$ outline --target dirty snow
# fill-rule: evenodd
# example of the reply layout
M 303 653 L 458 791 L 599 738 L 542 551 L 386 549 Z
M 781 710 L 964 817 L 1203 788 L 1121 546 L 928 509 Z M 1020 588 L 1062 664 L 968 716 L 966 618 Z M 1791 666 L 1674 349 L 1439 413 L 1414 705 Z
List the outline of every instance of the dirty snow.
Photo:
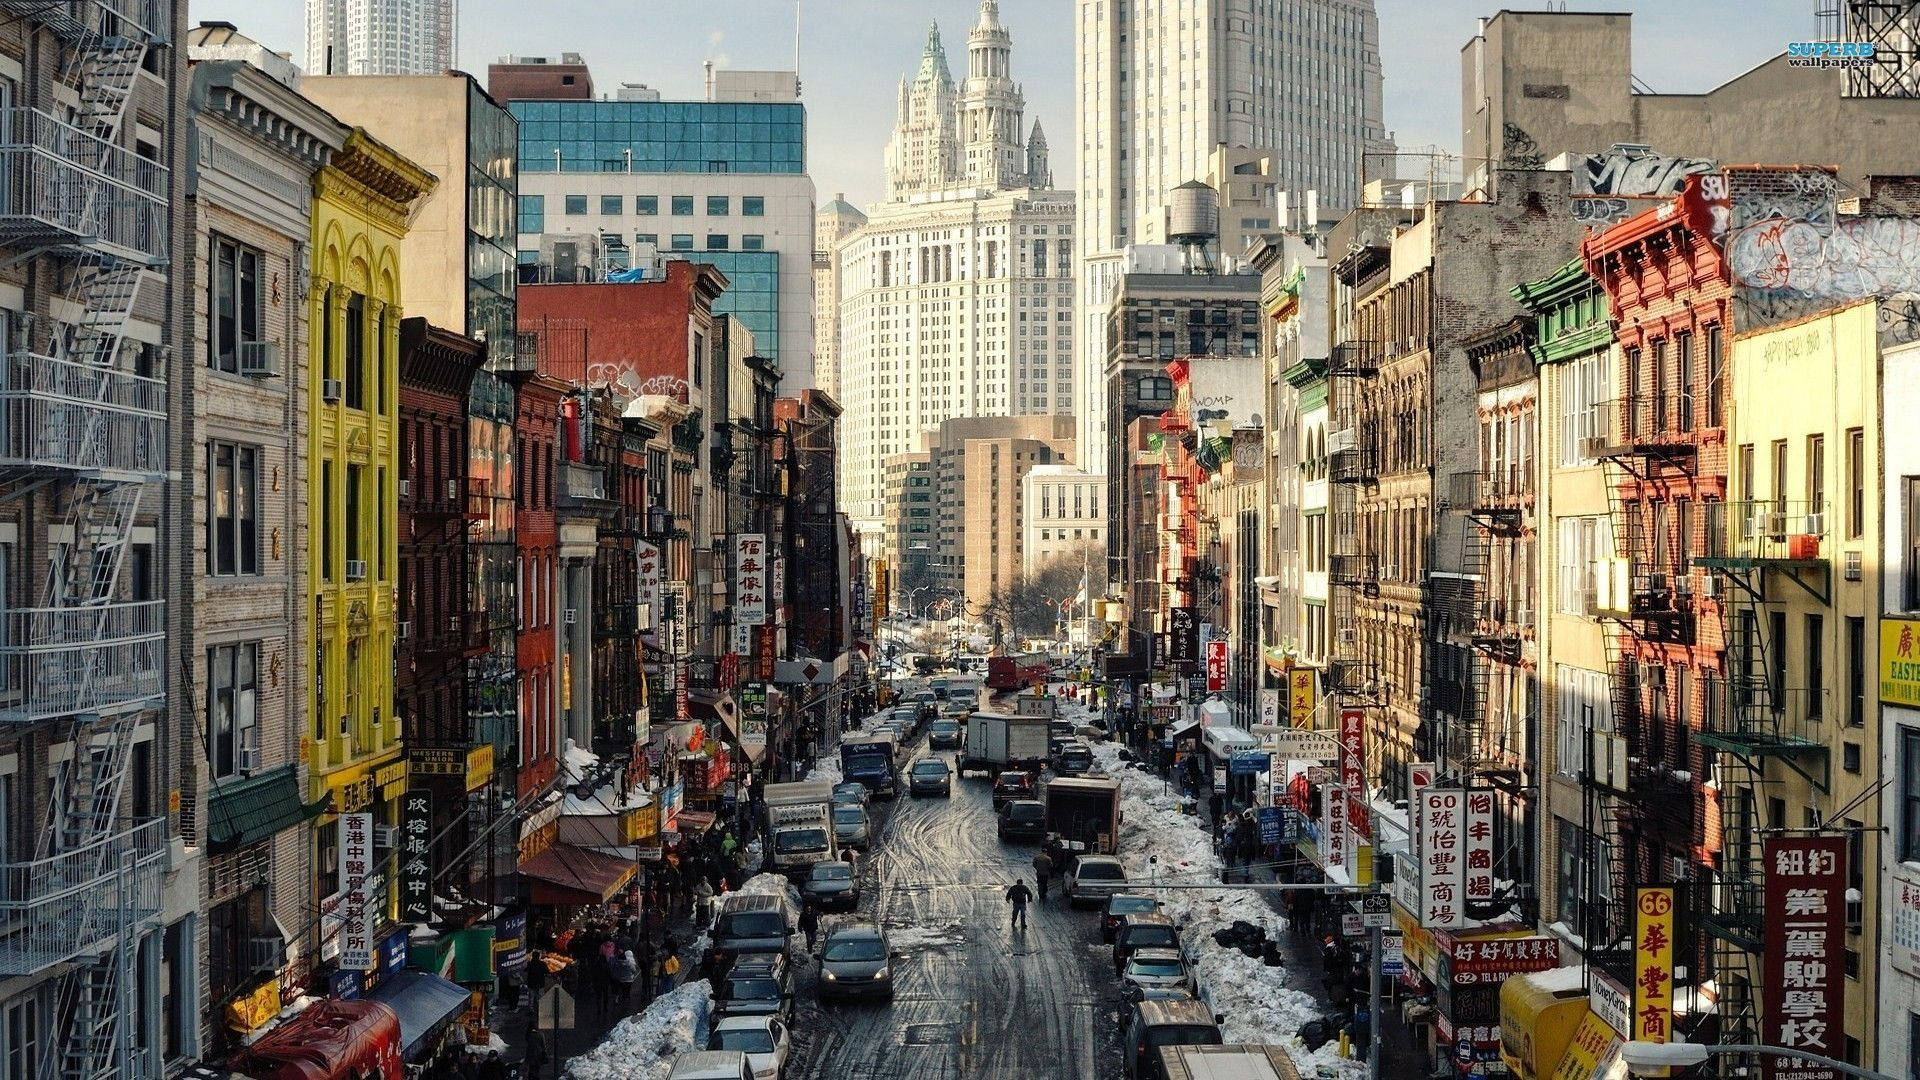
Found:
M 759 894 L 783 896 L 792 904 L 798 906 L 800 902 L 799 892 L 784 875 L 773 873 L 763 873 L 746 880 L 737 892 L 743 894 Z
M 890 946 L 895 949 L 906 950 L 930 950 L 953 947 L 963 944 L 966 940 L 962 924 L 955 922 L 941 925 L 915 925 L 900 927 L 889 927 L 885 932 Z
M 1181 934 L 1201 987 L 1201 998 L 1225 1018 L 1222 1032 L 1227 1042 L 1284 1046 L 1305 1075 L 1322 1068 L 1337 1076 L 1359 1076 L 1363 1064 L 1340 1058 L 1332 1042 L 1311 1055 L 1295 1038 L 1300 1026 L 1328 1012 L 1310 995 L 1294 987 L 1289 967 L 1266 967 L 1261 960 L 1215 944 L 1211 934 L 1240 920 L 1264 927 L 1271 938 L 1286 933 L 1286 921 L 1256 892 L 1241 890 L 1180 890 L 1158 892 L 1164 910 L 1182 926 Z M 1137 770 L 1119 759 L 1120 745 L 1103 741 L 1092 745 L 1097 762 L 1120 783 L 1122 795 L 1121 855 L 1131 881 L 1165 880 L 1170 883 L 1219 882 L 1220 866 L 1209 834 L 1198 818 L 1182 811 L 1181 801 L 1159 777 Z M 1158 855 L 1158 864 L 1149 865 L 1148 855 Z
M 701 980 L 682 985 L 655 1000 L 643 1011 L 618 1023 L 599 1045 L 567 1062 L 563 1075 L 568 1080 L 665 1080 L 676 1055 L 703 1045 L 709 1010 L 709 982 Z

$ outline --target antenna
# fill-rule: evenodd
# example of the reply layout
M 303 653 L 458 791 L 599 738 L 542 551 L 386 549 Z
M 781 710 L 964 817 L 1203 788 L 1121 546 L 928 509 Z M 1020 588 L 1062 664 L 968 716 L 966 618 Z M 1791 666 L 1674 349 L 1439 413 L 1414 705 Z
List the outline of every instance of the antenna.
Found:
M 794 53 L 794 71 L 797 79 L 800 71 L 801 51 L 802 0 L 795 0 Z

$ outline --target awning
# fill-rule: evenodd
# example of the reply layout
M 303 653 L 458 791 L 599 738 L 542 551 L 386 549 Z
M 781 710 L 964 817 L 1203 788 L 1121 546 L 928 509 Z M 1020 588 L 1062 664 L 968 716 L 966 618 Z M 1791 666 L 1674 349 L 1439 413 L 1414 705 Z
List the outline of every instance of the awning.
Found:
M 707 691 L 689 689 L 688 694 L 689 716 L 696 718 L 711 718 L 733 728 L 737 714 L 737 705 L 731 692 Z
M 318 817 L 329 809 L 330 796 L 312 804 L 303 801 L 295 765 L 288 764 L 245 779 L 224 782 L 213 787 L 208 796 L 208 850 L 210 854 L 220 854 L 238 850 L 269 838 L 283 830 Z
M 585 849 L 566 844 L 556 844 L 545 852 L 519 865 L 519 873 L 535 882 L 532 896 L 535 903 L 554 905 L 580 905 L 604 903 L 636 876 L 638 865 Z
M 394 1010 L 400 1023 L 402 1053 L 406 1062 L 415 1062 L 429 1049 L 433 1038 L 467 1008 L 470 998 L 469 990 L 433 973 L 415 970 L 402 970 L 385 979 L 366 997 L 385 1004 Z
M 684 836 L 704 831 L 712 827 L 715 821 L 715 814 L 707 812 L 688 810 L 682 810 L 678 815 L 678 829 Z
M 1214 756 L 1224 759 L 1236 751 L 1259 749 L 1259 740 L 1249 732 L 1227 722 L 1216 722 L 1206 727 L 1203 734 L 1203 743 Z
M 1196 715 L 1188 715 L 1169 723 L 1166 738 L 1173 739 L 1178 738 L 1187 733 L 1200 724 L 1200 718 Z

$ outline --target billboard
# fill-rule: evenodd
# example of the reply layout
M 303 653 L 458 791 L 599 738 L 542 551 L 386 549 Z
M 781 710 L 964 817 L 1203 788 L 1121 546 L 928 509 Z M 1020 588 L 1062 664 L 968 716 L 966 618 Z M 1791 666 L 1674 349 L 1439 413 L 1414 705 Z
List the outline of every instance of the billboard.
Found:
M 742 533 L 734 536 L 735 607 L 733 614 L 735 624 L 754 626 L 767 622 L 769 586 L 769 560 L 764 533 Z
M 1846 838 L 1840 836 L 1776 835 L 1763 837 L 1765 940 L 1763 978 L 1762 1043 L 1786 1049 L 1798 1049 L 1829 1058 L 1844 1058 L 1844 968 L 1836 961 L 1846 947 Z M 1766 1058 L 1767 1074 L 1775 1080 L 1838 1080 L 1839 1073 L 1790 1056 Z
M 1674 970 L 1673 949 L 1677 918 L 1674 889 L 1670 887 L 1652 887 L 1636 890 L 1634 937 L 1635 958 L 1631 1041 L 1665 1043 L 1671 1040 Z M 1641 1069 L 1642 1075 L 1669 1075 L 1665 1066 L 1656 1071 Z

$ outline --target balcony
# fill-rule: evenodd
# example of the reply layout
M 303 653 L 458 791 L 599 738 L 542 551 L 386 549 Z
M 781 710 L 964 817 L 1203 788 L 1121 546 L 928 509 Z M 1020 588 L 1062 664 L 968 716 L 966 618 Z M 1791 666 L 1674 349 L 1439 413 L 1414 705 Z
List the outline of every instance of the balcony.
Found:
M 0 469 L 31 472 L 104 476 L 144 482 L 157 480 L 165 473 L 165 385 L 160 381 L 112 368 L 90 365 L 33 353 L 12 353 L 0 368 Z
M 1328 478 L 1333 484 L 1370 484 L 1377 480 L 1378 470 L 1375 448 L 1371 445 L 1358 441 L 1350 428 L 1329 434 L 1329 455 Z
M 1328 364 L 1328 376 L 1333 377 L 1368 378 L 1378 375 L 1379 351 L 1378 342 L 1367 340 L 1351 340 L 1332 346 Z
M 33 722 L 61 716 L 121 713 L 157 705 L 163 692 L 165 605 L 161 600 L 69 608 L 16 609 L 0 613 L 0 721 Z
M 1334 693 L 1363 696 L 1371 695 L 1375 690 L 1377 683 L 1376 673 L 1371 663 L 1363 660 L 1343 658 L 1331 658 L 1328 663 L 1324 680 L 1328 690 Z
M 1496 464 L 1491 472 L 1471 471 L 1456 473 L 1449 477 L 1448 494 L 1450 506 L 1466 513 L 1471 519 L 1490 532 L 1505 533 L 1516 531 L 1523 525 L 1524 510 L 1532 502 L 1532 481 L 1517 462 Z
M 168 847 L 167 820 L 156 818 L 77 849 L 28 862 L 0 864 L 0 976 L 26 976 L 80 957 L 95 954 L 110 946 L 127 925 L 151 919 L 159 914 Z
M 556 504 L 560 510 L 582 511 L 602 515 L 610 514 L 615 507 L 609 496 L 604 467 L 574 462 L 564 462 L 560 473 Z
M 1609 400 L 1596 406 L 1597 431 L 1581 440 L 1585 456 L 1599 459 L 1640 458 L 1673 460 L 1691 457 L 1696 451 L 1701 432 L 1694 426 L 1697 414 L 1690 394 L 1650 398 L 1635 397 Z
M 110 23 L 121 37 L 143 36 L 158 42 L 164 42 L 169 25 L 168 10 L 157 0 L 0 0 L 0 11 L 13 17 L 37 22 L 64 40 L 71 42 L 96 37 Z
M 1698 566 L 1727 570 L 1764 568 L 1777 569 L 1809 569 L 1829 566 L 1824 547 L 1828 538 L 1829 518 L 1826 501 L 1747 500 L 1708 505 L 1707 533 L 1710 553 L 1694 560 Z
M 35 109 L 15 108 L 0 111 L 0 239 L 13 244 L 105 253 L 137 264 L 159 265 L 168 259 L 167 168 Z
M 1351 553 L 1347 554 L 1329 554 L 1328 559 L 1328 582 L 1332 585 L 1360 590 L 1363 594 L 1371 597 L 1379 595 L 1379 577 L 1374 556 L 1370 554 Z

